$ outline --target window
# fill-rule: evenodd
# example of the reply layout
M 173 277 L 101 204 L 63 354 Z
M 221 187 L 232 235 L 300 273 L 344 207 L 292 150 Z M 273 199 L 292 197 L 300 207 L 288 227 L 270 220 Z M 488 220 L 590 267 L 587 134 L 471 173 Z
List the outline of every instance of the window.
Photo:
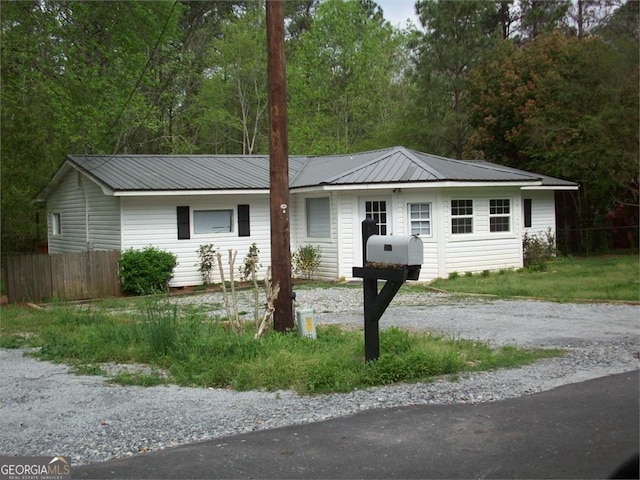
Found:
M 330 232 L 331 228 L 330 221 L 330 201 L 329 197 L 322 197 L 318 198 L 306 198 L 306 205 L 307 231 L 307 237 L 318 238 L 330 238 Z
M 177 236 L 178 240 L 190 239 L 190 206 L 177 206 Z
M 194 234 L 203 234 L 226 233 L 232 232 L 232 210 L 201 210 L 193 212 Z
M 410 231 L 411 235 L 416 235 L 431 236 L 431 203 L 412 203 L 408 205 L 409 213 Z
M 532 199 L 528 198 L 524 198 L 524 227 L 527 228 L 532 227 Z
M 52 213 L 52 234 L 55 235 L 62 235 L 61 214 L 58 212 L 54 212 L 56 213 Z
M 453 234 L 473 233 L 473 200 L 451 200 L 451 226 Z
M 490 213 L 489 211 L 490 229 L 491 232 L 510 232 L 510 199 L 492 199 L 490 202 Z
M 242 204 L 237 206 L 238 228 L 238 236 L 250 236 L 250 206 L 247 204 Z
M 374 219 L 378 226 L 378 235 L 387 235 L 387 218 L 386 201 L 365 201 L 365 217 Z

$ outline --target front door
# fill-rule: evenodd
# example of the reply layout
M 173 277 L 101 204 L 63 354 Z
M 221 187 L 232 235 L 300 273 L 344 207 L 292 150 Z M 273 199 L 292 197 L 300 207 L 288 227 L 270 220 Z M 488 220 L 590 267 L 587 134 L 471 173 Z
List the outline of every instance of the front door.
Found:
M 375 220 L 378 225 L 378 235 L 386 235 L 390 232 L 389 223 L 390 217 L 387 212 L 388 204 L 387 200 L 379 199 L 381 200 L 365 200 L 364 202 L 365 218 L 371 218 Z
M 354 227 L 356 234 L 355 238 L 354 255 L 355 265 L 362 265 L 362 233 L 361 222 L 366 218 L 371 218 L 376 221 L 379 235 L 389 235 L 393 234 L 391 213 L 392 209 L 390 197 L 369 197 L 359 199 L 359 212 L 357 224 Z

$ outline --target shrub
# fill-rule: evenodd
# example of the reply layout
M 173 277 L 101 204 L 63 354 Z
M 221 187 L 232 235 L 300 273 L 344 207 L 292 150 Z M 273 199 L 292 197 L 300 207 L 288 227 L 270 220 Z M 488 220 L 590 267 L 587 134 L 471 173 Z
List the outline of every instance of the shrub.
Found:
M 536 235 L 530 235 L 525 232 L 523 239 L 523 260 L 524 266 L 533 271 L 545 271 L 547 262 L 555 256 L 557 252 L 555 238 L 551 230 L 549 228 L 544 234 Z
M 168 288 L 168 284 L 172 277 L 174 269 L 177 264 L 177 259 L 174 254 L 149 246 L 141 250 L 135 250 L 131 248 L 122 253 L 119 263 L 120 274 L 122 290 L 127 293 L 131 293 L 137 295 L 145 295 L 165 292 Z
M 249 248 L 249 250 L 244 259 L 243 265 L 239 267 L 240 272 L 240 276 L 243 281 L 253 280 L 256 276 L 257 271 L 259 270 L 262 265 L 259 261 L 259 257 L 258 255 L 260 251 L 256 243 L 254 241 Z
M 320 266 L 321 254 L 321 250 L 319 246 L 315 247 L 311 245 L 304 246 L 300 246 L 296 252 L 292 255 L 292 262 L 294 266 L 294 271 L 297 273 L 302 273 L 307 280 L 311 280 L 314 274 Z
M 204 244 L 199 246 L 197 252 L 200 262 L 198 265 L 198 270 L 201 274 L 205 285 L 210 285 L 212 278 L 212 272 L 216 263 L 216 250 L 213 244 Z

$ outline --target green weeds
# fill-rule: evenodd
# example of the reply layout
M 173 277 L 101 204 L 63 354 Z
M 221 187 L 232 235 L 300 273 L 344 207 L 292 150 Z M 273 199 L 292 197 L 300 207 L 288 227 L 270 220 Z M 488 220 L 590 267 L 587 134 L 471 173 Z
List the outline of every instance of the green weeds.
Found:
M 509 348 L 493 349 L 487 344 L 422 333 L 410 333 L 397 328 L 391 328 L 380 331 L 381 356 L 377 361 L 365 362 L 362 331 L 344 330 L 336 326 L 319 327 L 317 340 L 302 338 L 295 332 L 283 334 L 273 332 L 255 341 L 250 328 L 240 335 L 229 331 L 228 324 L 220 319 L 208 317 L 201 309 L 180 308 L 165 299 L 143 300 L 125 313 L 95 305 L 78 307 L 48 307 L 45 312 L 14 307 L 3 310 L 2 345 L 16 347 L 37 345 L 41 348 L 32 354 L 41 359 L 69 364 L 79 374 L 107 375 L 101 364 L 108 362 L 144 364 L 150 366 L 139 372 L 123 371 L 115 374 L 111 381 L 122 384 L 148 386 L 170 383 L 181 385 L 246 390 L 262 389 L 271 391 L 293 389 L 304 394 L 351 391 L 357 389 L 400 382 L 426 381 L 434 376 L 453 375 L 472 370 L 482 370 L 523 365 L 544 357 L 562 355 L 561 351 L 535 350 Z

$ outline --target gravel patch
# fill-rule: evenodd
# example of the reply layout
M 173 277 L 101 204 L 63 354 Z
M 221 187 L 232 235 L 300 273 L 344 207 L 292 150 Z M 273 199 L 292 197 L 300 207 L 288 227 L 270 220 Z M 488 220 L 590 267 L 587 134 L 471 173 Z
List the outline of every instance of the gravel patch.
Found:
M 393 325 L 491 342 L 495 345 L 516 344 L 521 346 L 562 347 L 570 353 L 565 357 L 545 360 L 523 368 L 467 374 L 455 380 L 440 378 L 431 383 L 405 384 L 357 391 L 347 394 L 300 396 L 290 391 L 270 392 L 236 392 L 228 390 L 166 386 L 143 388 L 106 384 L 104 377 L 71 375 L 67 366 L 34 360 L 22 350 L 0 350 L 1 378 L 0 453 L 4 455 L 63 455 L 78 465 L 134 455 L 153 450 L 245 432 L 313 422 L 352 414 L 369 409 L 422 404 L 474 403 L 501 400 L 548 390 L 562 385 L 632 370 L 639 368 L 640 307 L 635 305 L 605 304 L 560 304 L 548 302 L 491 300 L 434 293 L 399 293 L 380 321 L 381 329 Z M 316 324 L 341 324 L 361 328 L 363 319 L 361 289 L 335 288 L 331 289 L 299 289 L 297 307 L 314 308 Z M 201 294 L 172 299 L 175 303 L 197 305 L 213 315 L 224 315 L 220 294 Z M 251 292 L 240 292 L 242 311 L 251 312 Z

